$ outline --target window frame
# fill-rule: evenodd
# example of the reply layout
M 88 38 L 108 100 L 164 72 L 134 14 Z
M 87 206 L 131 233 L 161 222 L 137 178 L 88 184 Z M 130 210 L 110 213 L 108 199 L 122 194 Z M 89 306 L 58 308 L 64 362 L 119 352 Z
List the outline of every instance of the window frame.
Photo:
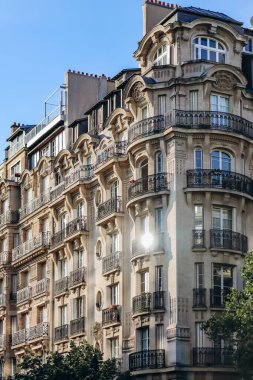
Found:
M 202 59 L 205 60 L 218 63 L 225 64 L 227 59 L 227 50 L 224 45 L 224 44 L 215 38 L 206 36 L 200 36 L 202 35 L 198 36 L 195 36 L 192 41 L 193 49 L 193 54 L 194 60 Z M 206 51 L 207 58 L 202 58 L 202 50 Z M 201 39 L 206 39 L 207 41 L 207 45 L 201 44 Z M 212 47 L 210 41 L 215 41 L 216 45 L 216 47 Z M 215 53 L 215 60 L 211 59 L 211 53 Z M 223 59 L 220 59 L 220 55 L 223 55 Z M 220 47 L 219 49 L 219 45 L 223 48 L 221 49 Z M 198 42 L 195 41 L 198 40 Z
M 152 66 L 161 66 L 170 64 L 170 46 L 165 42 L 158 47 L 157 48 L 153 57 L 152 64 Z M 167 48 L 164 50 L 165 46 Z M 160 51 L 161 50 L 163 51 Z

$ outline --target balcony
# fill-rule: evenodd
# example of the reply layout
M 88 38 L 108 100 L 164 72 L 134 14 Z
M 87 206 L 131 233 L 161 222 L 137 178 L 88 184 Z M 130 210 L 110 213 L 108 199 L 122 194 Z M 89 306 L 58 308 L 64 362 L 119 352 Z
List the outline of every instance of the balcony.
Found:
M 17 346 L 15 345 L 23 344 L 25 343 L 27 339 L 26 340 L 27 334 L 27 330 L 25 329 L 21 329 L 23 330 L 20 330 L 12 334 L 12 346 Z
M 226 300 L 229 295 L 231 291 L 231 288 L 227 287 L 227 288 L 222 289 L 219 287 L 217 287 L 213 289 L 210 289 L 210 308 L 216 308 L 221 309 L 219 308 L 224 308 Z
M 217 189 L 230 192 L 231 191 L 236 191 L 253 197 L 253 180 L 250 178 L 244 175 L 229 171 L 214 169 L 197 169 L 193 170 L 187 170 L 187 187 L 195 189 Z
M 0 308 L 5 308 L 6 306 L 6 294 L 1 293 L 0 296 Z
M 0 252 L 0 265 L 6 265 L 10 263 L 11 259 L 11 252 L 9 251 L 2 251 L 4 252 Z
M 151 301 L 152 297 L 151 293 L 147 292 L 146 292 L 134 297 L 132 301 L 133 301 L 132 304 L 133 314 L 146 313 L 150 313 L 151 311 Z
M 70 336 L 81 334 L 85 333 L 85 319 L 84 317 L 80 317 L 80 318 L 70 321 Z
M 101 152 L 98 153 L 97 158 L 95 169 L 96 170 L 114 158 L 125 158 L 126 156 L 127 141 L 119 141 L 121 142 L 116 142 L 112 145 L 109 146 Z
M 165 366 L 165 350 L 161 349 L 157 349 L 159 350 L 148 350 L 136 352 L 129 355 L 129 367 L 130 371 L 135 371 L 147 369 L 157 369 L 164 368 Z
M 165 291 L 157 291 L 153 293 L 153 310 L 164 310 L 165 308 Z
M 68 339 L 69 333 L 69 326 L 70 325 L 66 324 L 55 328 L 55 341 L 65 340 Z
M 103 203 L 98 206 L 97 217 L 97 222 L 110 216 L 115 213 L 121 213 L 123 212 L 122 207 L 122 201 L 121 197 L 117 197 L 119 196 L 112 198 L 109 200 Z
M 65 177 L 65 188 L 67 188 L 72 185 L 80 181 L 90 180 L 93 176 L 93 166 L 91 165 L 84 165 L 80 167 L 75 169 L 75 170 Z
M 223 230 L 213 229 L 211 230 L 210 231 L 210 248 L 213 249 L 218 249 L 235 251 L 243 253 L 246 253 L 248 250 L 248 240 L 247 236 L 240 234 L 240 233 L 229 230 Z
M 34 199 L 23 207 L 20 211 L 20 219 L 22 219 L 33 212 L 34 211 L 38 209 L 50 201 L 50 192 L 48 192 L 40 194 L 40 196 Z
M 58 294 L 65 293 L 67 290 L 68 292 L 68 277 L 66 277 L 68 276 L 64 277 L 60 279 L 55 282 L 55 296 L 60 295 Z
M 86 283 L 87 271 L 88 270 L 84 267 L 80 267 L 82 268 L 77 268 L 77 269 L 69 273 L 69 277 L 68 282 L 69 288 L 72 288 L 79 285 Z
M 47 292 L 47 288 L 48 280 L 45 278 L 42 279 L 38 281 L 37 282 L 33 288 L 33 295 L 34 297 L 39 296 L 44 293 Z
M 232 114 L 223 112 L 209 111 L 195 111 L 175 110 L 175 119 L 172 124 L 177 127 L 189 129 L 200 129 L 219 130 L 227 134 L 227 132 L 233 133 L 240 134 L 253 140 L 253 123 L 239 116 Z
M 205 230 L 193 230 L 193 242 L 192 249 L 205 249 Z
M 102 310 L 102 326 L 106 327 L 107 326 L 116 325 L 120 324 L 120 308 L 118 305 L 114 305 L 106 309 Z
M 31 287 L 27 286 L 22 289 L 17 291 L 17 304 L 25 302 L 29 300 L 31 295 L 30 292 L 30 288 Z
M 62 196 L 63 193 L 65 189 L 65 181 L 62 182 L 53 188 L 50 192 L 50 201 L 52 202 L 56 200 L 61 196 Z
M 50 241 L 50 235 L 47 231 L 46 233 L 42 232 L 37 236 L 23 243 L 17 247 L 13 249 L 13 253 L 12 255 L 13 261 L 20 259 L 27 255 L 36 249 L 40 248 L 40 247 L 44 249 L 49 247 Z
M 152 235 L 153 240 L 151 243 L 149 248 L 144 247 L 142 240 L 143 239 L 134 239 L 132 242 L 132 257 L 133 259 L 137 257 L 144 256 L 149 256 L 152 252 L 152 254 L 157 253 L 163 253 L 165 250 L 165 233 L 156 233 Z M 145 235 L 143 238 L 144 239 Z
M 4 350 L 6 347 L 6 336 L 2 334 L 0 336 L 0 350 Z
M 77 233 L 86 232 L 88 232 L 87 223 L 87 218 L 85 217 L 78 217 L 67 224 L 65 228 L 59 231 L 52 235 L 51 242 L 51 249 L 60 244 L 63 244 L 65 239 L 67 239 L 71 237 Z
M 49 338 L 49 323 L 45 322 L 42 322 L 28 329 L 27 330 L 27 340 L 30 341 L 45 338 Z
M 129 186 L 128 191 L 128 200 L 131 200 L 138 197 L 146 196 L 151 194 L 155 194 L 164 191 L 168 191 L 167 177 L 167 173 L 160 173 L 158 174 L 150 175 L 144 178 L 140 178 L 136 180 Z
M 8 211 L 0 215 L 0 227 L 1 227 L 6 224 L 14 224 L 18 222 L 19 218 L 19 212 L 17 211 L 11 210 L 13 211 Z
M 12 143 L 14 142 L 10 142 L 10 147 L 8 151 L 8 159 L 9 159 L 15 155 L 18 151 L 25 147 L 24 139 L 22 137 L 22 139 L 14 144 Z
M 235 364 L 233 358 L 233 350 L 228 348 L 208 348 L 205 347 L 201 348 L 193 348 L 193 365 L 195 366 L 206 367 L 224 367 L 228 366 L 229 367 L 233 367 Z
M 207 308 L 206 303 L 206 289 L 204 288 L 197 288 L 193 289 L 193 309 L 205 309 Z
M 161 133 L 165 130 L 166 126 L 165 117 L 164 115 L 159 115 L 145 119 L 130 126 L 129 130 L 128 139 L 129 144 L 139 139 L 148 137 L 157 134 Z
M 104 275 L 111 272 L 118 271 L 120 268 L 120 258 L 121 252 L 116 252 L 112 254 L 102 258 L 102 274 Z

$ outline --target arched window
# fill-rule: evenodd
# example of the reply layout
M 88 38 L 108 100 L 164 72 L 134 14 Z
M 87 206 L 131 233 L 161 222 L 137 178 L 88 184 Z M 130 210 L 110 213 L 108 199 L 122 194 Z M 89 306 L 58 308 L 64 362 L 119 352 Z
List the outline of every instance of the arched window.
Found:
M 154 57 L 153 64 L 155 66 L 165 65 L 169 64 L 169 49 L 168 45 L 164 44 L 158 48 L 156 52 Z
M 162 173 L 163 171 L 163 157 L 161 152 L 157 152 L 155 156 L 155 164 L 156 174 L 158 173 Z
M 202 169 L 202 148 L 198 147 L 196 149 L 195 147 L 194 154 L 194 169 Z
M 96 244 L 96 254 L 97 258 L 101 258 L 102 256 L 102 244 L 100 240 L 98 240 Z
M 227 171 L 231 171 L 231 156 L 227 153 L 223 151 L 217 150 L 211 152 L 211 169 L 215 169 Z
M 225 63 L 226 51 L 223 45 L 215 39 L 207 37 L 197 37 L 193 39 L 194 49 L 194 59 L 202 59 L 209 60 L 214 62 Z

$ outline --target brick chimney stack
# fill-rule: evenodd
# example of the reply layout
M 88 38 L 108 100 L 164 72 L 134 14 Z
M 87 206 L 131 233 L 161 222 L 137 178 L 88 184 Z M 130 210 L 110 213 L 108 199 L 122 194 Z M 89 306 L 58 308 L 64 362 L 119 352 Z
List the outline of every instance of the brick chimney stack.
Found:
M 144 36 L 157 24 L 170 13 L 176 8 L 176 5 L 156 0 L 146 0 L 143 5 L 143 36 Z
M 17 124 L 15 121 L 11 126 L 11 133 L 14 133 L 20 126 L 20 124 Z

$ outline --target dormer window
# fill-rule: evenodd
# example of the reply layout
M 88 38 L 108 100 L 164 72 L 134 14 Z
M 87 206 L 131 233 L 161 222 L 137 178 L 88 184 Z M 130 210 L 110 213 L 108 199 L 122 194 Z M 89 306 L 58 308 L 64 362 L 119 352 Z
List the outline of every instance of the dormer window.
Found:
M 204 37 L 197 37 L 193 39 L 194 49 L 194 59 L 200 59 L 209 60 L 214 62 L 225 63 L 225 58 L 226 52 L 224 46 L 219 42 L 212 38 Z
M 153 64 L 155 66 L 165 65 L 169 64 L 169 49 L 167 45 L 165 44 L 161 46 L 160 46 L 157 50 L 154 57 Z

